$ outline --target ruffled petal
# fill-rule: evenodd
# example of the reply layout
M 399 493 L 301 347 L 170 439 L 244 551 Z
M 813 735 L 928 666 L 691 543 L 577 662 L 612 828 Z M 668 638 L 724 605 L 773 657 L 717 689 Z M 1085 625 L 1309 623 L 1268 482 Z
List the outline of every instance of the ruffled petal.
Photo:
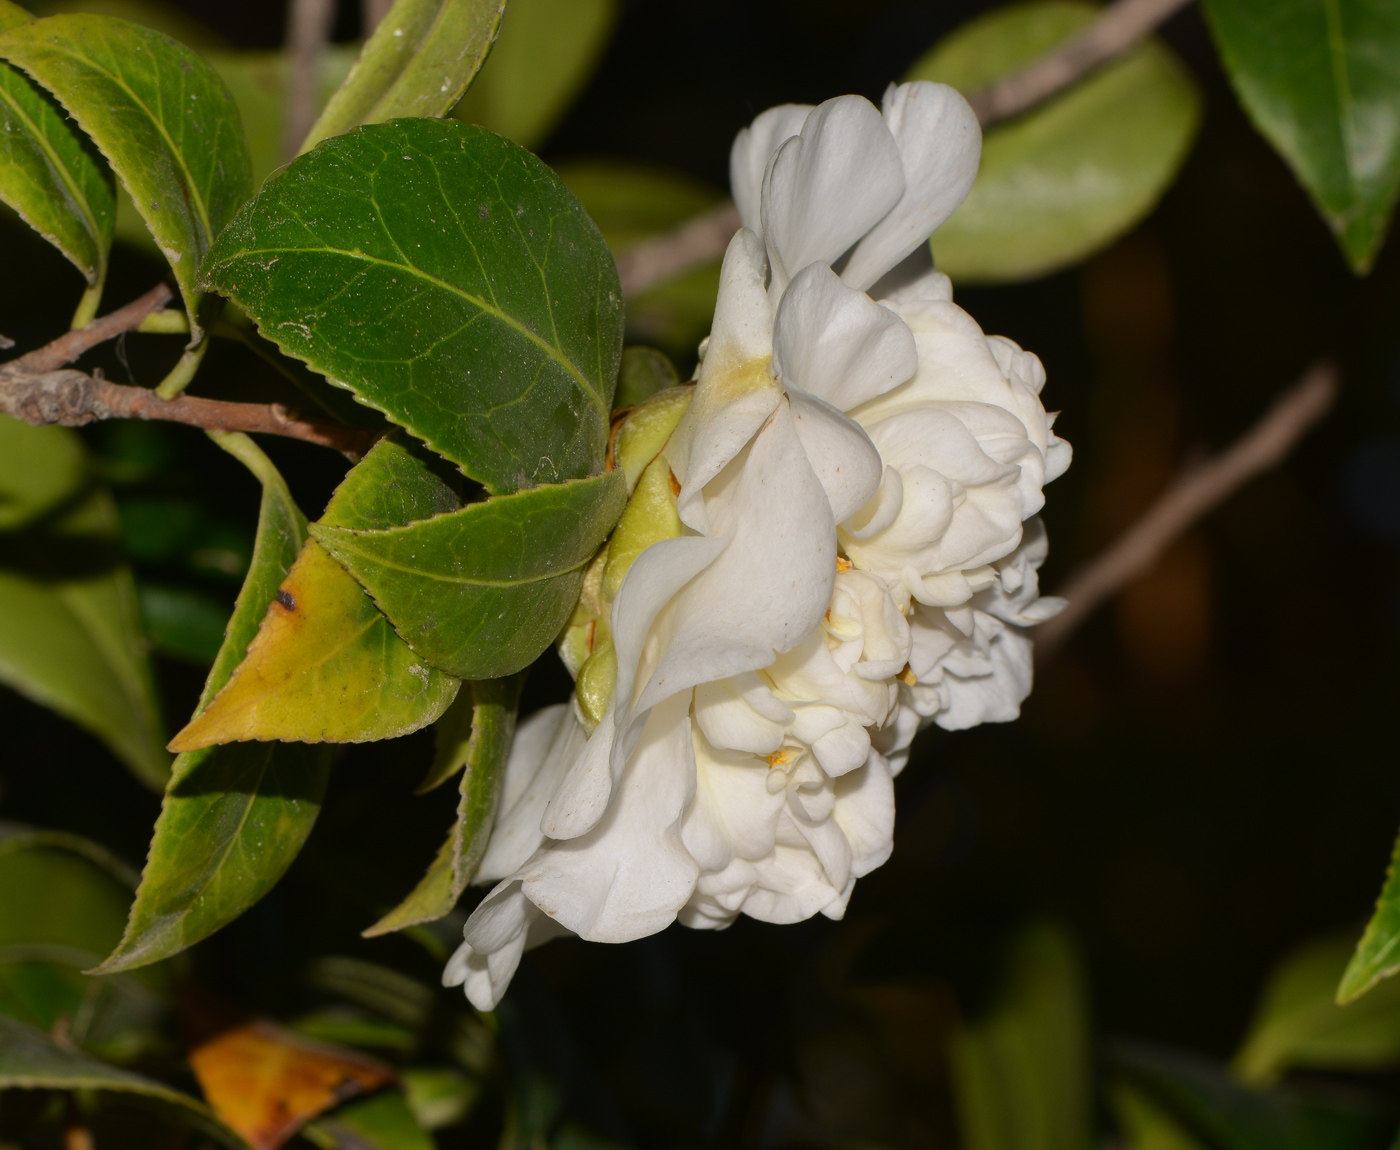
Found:
M 887 88 L 883 101 L 883 116 L 900 150 L 906 186 L 901 200 L 859 241 L 841 275 L 849 286 L 865 291 L 926 241 L 963 201 L 977 176 L 982 134 L 976 116 L 964 97 L 948 85 L 920 81 Z
M 826 263 L 814 263 L 796 273 L 784 294 L 776 314 L 773 342 L 774 371 L 783 383 L 803 390 L 846 412 L 913 377 L 919 365 L 914 335 L 900 317 L 870 299 L 866 294 L 847 287 Z
M 841 522 L 866 504 L 880 485 L 882 470 L 880 455 L 862 427 L 837 409 L 817 398 L 793 388 L 788 394 L 796 432 L 806 453 L 808 461 L 827 495 L 834 522 Z
M 798 135 L 813 105 L 787 104 L 767 109 L 737 135 L 730 153 L 730 174 L 731 192 L 744 226 L 756 232 L 761 228 L 761 193 L 765 172 L 774 153 L 788 138 Z
M 842 96 L 820 104 L 805 120 L 800 135 L 780 146 L 768 167 L 763 186 L 761 218 L 769 255 L 771 297 L 778 300 L 793 275 L 815 261 L 833 263 L 897 204 L 904 193 L 905 181 L 898 146 L 876 108 L 861 96 Z

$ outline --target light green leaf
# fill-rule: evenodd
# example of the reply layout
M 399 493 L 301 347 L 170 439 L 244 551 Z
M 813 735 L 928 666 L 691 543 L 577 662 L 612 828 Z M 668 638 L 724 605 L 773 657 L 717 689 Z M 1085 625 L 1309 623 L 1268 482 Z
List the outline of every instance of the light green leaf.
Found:
M 226 925 L 271 889 L 296 857 L 318 814 L 330 770 L 330 748 L 268 744 L 255 744 L 197 750 L 178 756 L 154 834 L 142 880 L 121 943 L 96 971 L 103 974 L 135 968 L 177 953 Z M 205 709 L 231 676 L 306 537 L 306 523 L 276 468 L 247 436 L 237 433 L 212 433 L 218 444 L 245 464 L 264 486 L 252 563 L 228 624 L 226 637 L 206 681 L 199 707 Z
M 194 51 L 155 31 L 111 17 L 89 14 L 58 15 L 11 28 L 0 36 L 0 57 L 19 67 L 56 97 L 108 160 L 171 265 L 191 319 L 191 347 L 200 340 L 197 277 L 200 263 L 213 241 L 251 190 L 248 153 L 236 107 L 224 83 Z
M 0 566 L 0 681 L 85 728 L 105 742 L 143 784 L 160 790 L 170 769 L 131 576 L 119 557 L 117 512 L 108 493 L 89 485 L 84 452 L 77 434 L 60 427 L 34 427 L 0 415 L 0 522 L 12 529 L 3 537 L 5 559 Z
M 1143 1095 L 1159 1112 L 1213 1150 L 1375 1150 L 1389 1134 L 1390 1119 L 1367 1100 L 1343 1092 L 1279 1087 L 1266 1091 L 1244 1086 L 1233 1080 L 1222 1067 L 1198 1056 L 1138 1043 L 1116 1043 L 1110 1052 L 1110 1064 L 1118 1077 Z
M 1349 1004 L 1400 970 L 1400 839 L 1398 837 L 1384 884 L 1373 913 L 1340 982 L 1335 996 L 1340 1004 Z
M 308 541 L 273 597 L 243 660 L 215 698 L 170 743 L 180 751 L 245 740 L 281 739 L 313 743 L 357 742 L 402 736 L 436 720 L 456 697 L 458 680 L 424 663 L 398 636 L 361 586 L 315 540 Z M 458 496 L 403 441 L 382 439 L 340 485 L 327 508 L 321 524 L 375 530 L 456 509 Z
M 641 241 L 666 233 L 716 205 L 723 198 L 721 192 L 685 174 L 652 165 L 606 161 L 575 161 L 558 165 L 559 174 L 597 224 L 615 257 Z M 720 259 L 633 296 L 626 302 L 627 340 L 656 345 L 682 364 L 694 364 L 696 346 L 709 331 L 718 290 Z M 614 406 L 624 406 L 624 401 L 616 398 Z
M 957 1028 L 950 1042 L 956 1107 L 964 1142 L 968 1150 L 1087 1150 L 1091 1143 L 1090 1125 L 1092 1086 L 1089 1058 L 1089 1031 L 1083 974 L 1072 942 L 1062 929 L 1049 925 L 1031 926 L 1013 941 L 1002 991 L 988 1015 Z
M 496 493 L 596 474 L 602 462 L 621 345 L 621 304 L 616 269 L 602 238 L 579 204 L 552 172 L 522 148 L 480 129 L 435 120 L 400 120 L 334 137 L 272 178 L 222 235 L 205 268 L 209 285 L 237 301 L 271 340 L 416 435 Z
M 456 823 L 423 879 L 400 905 L 363 933 L 370 938 L 443 917 L 453 910 L 484 856 L 491 831 L 515 727 L 523 674 L 507 678 L 468 683 L 440 723 L 438 753 L 428 784 L 434 785 L 452 770 L 463 769 Z
M 62 832 L 24 830 L 0 825 L 0 1011 L 49 1032 L 62 1019 L 69 1041 L 109 1061 L 128 1061 L 156 1043 L 169 980 L 160 967 L 135 975 L 95 981 L 80 972 L 100 960 L 120 938 L 136 875 L 96 843 Z
M 207 1107 L 194 1098 L 148 1078 L 108 1065 L 78 1051 L 60 1045 L 44 1033 L 4 1015 L 0 1015 L 0 1089 L 94 1090 L 130 1096 L 132 1101 L 145 1101 L 222 1145 L 237 1150 L 248 1150 L 243 1140 L 217 1120 Z
M 349 1103 L 303 1128 L 302 1135 L 315 1144 L 328 1150 L 436 1150 L 435 1141 L 419 1123 L 403 1094 L 390 1088 Z
M 617 0 L 512 0 L 496 46 L 470 90 L 453 111 L 454 118 L 485 127 L 533 150 L 542 143 L 591 75 L 606 46 L 620 6 Z
M 0 198 L 64 254 L 85 278 L 90 288 L 74 318 L 74 327 L 84 325 L 96 313 L 105 281 L 115 218 L 115 190 L 111 175 L 50 97 L 12 66 L 0 64 Z M 0 32 L 30 21 L 31 17 L 20 7 L 6 0 L 0 4 Z
M 1384 239 L 1400 185 L 1400 10 L 1391 0 L 1208 0 L 1204 7 L 1222 59 L 1241 102 L 1256 127 L 1283 156 L 1331 228 L 1352 268 L 1360 275 L 1369 271 Z
M 496 39 L 507 0 L 396 0 L 363 48 L 349 75 L 332 97 L 302 146 L 303 153 L 327 137 L 338 135 L 362 124 L 379 123 L 398 117 L 439 117 L 447 114 L 471 84 Z
M 1243 1082 L 1255 1085 L 1275 1083 L 1289 1068 L 1302 1067 L 1326 1070 L 1368 1070 L 1400 1064 L 1400 982 L 1387 982 L 1360 1000 L 1341 1007 L 1336 1001 L 1336 988 L 1354 948 L 1350 938 L 1320 940 L 1299 949 L 1280 963 L 1269 978 L 1249 1029 L 1233 1062 L 1233 1069 Z
M 459 678 L 486 679 L 509 675 L 529 665 L 556 638 L 577 601 L 584 567 L 615 525 L 626 503 L 626 486 L 621 473 L 611 472 L 566 484 L 541 486 L 472 504 L 433 518 L 386 530 L 345 529 L 323 523 L 312 526 L 312 534 L 367 590 L 404 640 L 427 662 Z
M 1004 282 L 1033 278 L 1078 262 L 1121 235 L 1144 217 L 1171 183 L 1194 138 L 1200 116 L 1200 98 L 1188 73 L 1168 47 L 1151 39 L 1034 110 L 985 134 L 979 175 L 966 201 L 934 235 L 932 244 L 936 265 L 958 282 Z M 1099 6 L 1079 0 L 1033 0 L 1000 7 L 963 25 L 912 66 L 906 79 L 943 81 L 968 94 L 1021 67 L 1078 32 L 1099 15 Z

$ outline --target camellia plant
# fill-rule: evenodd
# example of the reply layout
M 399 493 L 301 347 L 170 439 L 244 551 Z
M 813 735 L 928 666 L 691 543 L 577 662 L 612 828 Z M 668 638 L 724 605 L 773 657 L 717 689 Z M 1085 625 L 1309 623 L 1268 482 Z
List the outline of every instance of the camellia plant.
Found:
M 60 833 L 8 827 L 0 837 L 0 883 L 51 882 L 58 902 L 130 903 L 123 927 L 103 909 L 72 936 L 35 938 L 19 911 L 0 942 L 39 948 L 0 962 L 0 1080 L 15 1090 L 57 1091 L 70 1135 L 111 1094 L 146 1100 L 182 1128 L 221 1144 L 410 1147 L 462 1122 L 494 1077 L 497 1008 L 526 949 L 566 934 L 617 944 L 681 925 L 722 930 L 743 915 L 779 925 L 844 914 L 857 880 L 888 860 L 896 842 L 894 782 L 920 729 L 1012 721 L 1031 690 L 1034 632 L 1067 604 L 1040 593 L 1045 487 L 1070 467 L 1035 354 L 984 330 L 953 300 L 953 283 L 1007 283 L 1078 263 L 1140 221 L 1174 179 L 1199 123 L 1200 101 L 1187 69 L 1151 32 L 1179 2 L 1038 0 L 994 9 L 937 44 L 875 103 L 854 94 L 763 110 L 732 142 L 729 203 L 694 202 L 664 178 L 599 167 L 555 172 L 526 148 L 568 100 L 567 84 L 532 111 L 513 95 L 546 78 L 549 21 L 578 43 L 602 43 L 611 6 L 495 0 L 396 0 L 353 57 L 312 53 L 321 110 L 285 157 L 283 105 L 259 109 L 246 58 L 195 49 L 144 23 L 92 11 L 43 15 L 0 1 L 0 198 L 84 277 L 69 331 L 0 365 L 0 525 L 21 561 L 0 573 L 0 678 L 93 733 L 163 800 L 139 882 L 98 846 Z M 334 1011 L 287 1026 L 206 1002 L 182 1003 L 185 1055 L 172 1061 L 153 1021 L 186 986 L 181 955 L 259 903 L 295 860 L 320 813 L 338 746 L 395 739 L 433 726 L 436 752 L 420 790 L 459 780 L 456 814 L 426 875 L 363 933 L 419 937 L 465 994 L 435 1014 L 404 976 L 345 960 L 318 967 L 321 988 L 386 1019 Z M 1207 18 L 1243 105 L 1308 190 L 1358 275 L 1376 260 L 1400 183 L 1400 7 L 1357 0 L 1209 0 Z M 168 739 L 147 651 L 187 602 L 138 591 L 123 557 L 113 503 L 71 427 L 126 419 L 198 426 L 262 486 L 256 535 L 194 711 Z M 320 516 L 311 522 L 254 434 L 302 440 L 349 462 Z M 969 1031 L 959 1040 L 969 1146 L 1032 1145 L 998 1140 L 994 1035 Z M 72 364 L 132 332 L 182 340 L 161 378 L 122 384 Z M 209 363 L 251 349 L 297 389 L 298 405 L 200 391 Z M 1396 969 L 1400 891 L 1389 889 L 1341 984 L 1355 998 Z M 118 232 L 163 254 L 169 280 L 104 312 L 111 248 Z M 1133 1145 L 1160 1145 L 1175 1122 L 1131 1058 L 1114 1106 Z M 1052 929 L 1022 942 L 1061 983 L 1027 989 L 1076 1022 L 1073 961 Z M 527 670 L 553 645 L 575 682 L 569 700 L 517 717 Z M 704 337 L 689 381 L 657 350 L 623 344 L 626 329 Z M 510 1140 L 544 1146 L 515 1084 L 503 1123 Z M 619 188 L 649 188 L 659 227 L 640 224 Z M 1280 1059 L 1258 1038 L 1242 1065 L 1262 1083 Z M 296 1065 L 301 1086 L 249 1086 L 272 1063 Z M 440 1059 L 394 1071 L 385 1049 Z M 457 906 L 472 883 L 490 887 L 464 920 Z M 164 1050 L 165 1078 L 128 1068 Z M 193 1073 L 211 1107 L 174 1085 Z M 296 60 L 278 59 L 282 89 L 294 87 Z

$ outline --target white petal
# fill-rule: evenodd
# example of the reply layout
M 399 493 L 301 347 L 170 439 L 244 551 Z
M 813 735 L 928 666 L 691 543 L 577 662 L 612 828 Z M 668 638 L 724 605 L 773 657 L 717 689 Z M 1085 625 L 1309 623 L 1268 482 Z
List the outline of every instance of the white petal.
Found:
M 731 192 L 744 226 L 755 231 L 761 228 L 760 200 L 764 175 L 774 152 L 790 137 L 798 135 L 813 105 L 787 104 L 767 109 L 737 135 L 730 153 L 730 172 Z
M 754 864 L 758 874 L 758 882 L 745 901 L 743 909 L 745 913 L 761 921 L 779 924 L 788 924 L 806 920 L 840 897 L 840 892 L 828 883 L 820 863 L 805 842 L 801 847 L 778 845 L 772 856 Z
M 849 722 L 817 739 L 812 746 L 813 753 L 827 775 L 834 778 L 844 775 L 864 765 L 869 754 L 871 745 L 869 735 L 863 726 L 856 722 Z M 833 877 L 833 885 L 844 885 L 844 879 L 839 882 Z
M 835 531 L 829 501 L 801 446 L 788 405 L 782 403 L 748 449 L 730 465 L 732 478 L 716 484 L 722 492 L 706 510 L 717 531 L 733 532 L 722 554 L 678 593 L 658 616 L 656 628 L 664 650 L 637 701 L 639 711 L 693 685 L 768 666 L 777 653 L 794 647 L 818 626 L 829 603 L 835 570 Z
M 976 115 L 960 93 L 946 85 L 923 81 L 890 87 L 883 100 L 883 116 L 899 147 L 906 187 L 898 204 L 860 241 L 842 273 L 845 283 L 865 291 L 924 242 L 965 198 L 977 174 L 982 136 Z
M 856 878 L 866 875 L 887 861 L 892 851 L 895 814 L 895 798 L 890 770 L 882 755 L 873 753 L 864 767 L 837 780 L 835 784 L 836 800 L 832 818 L 841 828 L 850 844 L 852 857 L 851 872 Z
M 507 989 L 524 951 L 568 932 L 545 917 L 522 895 L 518 881 L 512 879 L 497 886 L 471 916 L 464 929 L 465 940 L 449 961 L 442 976 L 443 986 L 463 985 L 468 998 L 477 1009 L 487 1011 L 494 1009 Z
M 814 263 L 796 273 L 784 294 L 776 314 L 773 342 L 774 369 L 780 380 L 814 395 L 844 412 L 885 392 L 911 378 L 919 365 L 914 336 L 902 319 L 864 294 L 847 287 L 826 263 Z
M 734 859 L 761 859 L 771 852 L 775 844 L 776 822 L 785 802 L 782 790 L 770 794 L 766 784 L 770 769 L 765 761 L 750 755 L 715 748 L 702 738 L 696 740 L 697 792 L 682 829 L 682 840 L 704 872 L 724 871 Z
M 770 294 L 778 300 L 792 275 L 816 261 L 832 263 L 893 208 L 904 194 L 905 180 L 897 144 L 875 107 L 860 96 L 842 96 L 825 102 L 808 115 L 799 136 L 784 143 L 773 156 L 764 179 L 761 214 L 770 263 Z
M 903 504 L 903 483 L 899 470 L 886 465 L 880 487 L 861 511 L 841 524 L 843 534 L 857 540 L 868 539 L 880 533 L 890 526 L 898 516 Z
M 689 696 L 681 695 L 652 710 L 636 750 L 629 759 L 604 816 L 586 835 L 563 842 L 547 844 L 519 873 L 525 896 L 553 919 L 591 942 L 625 942 L 665 929 L 690 897 L 699 869 L 680 839 L 680 823 L 694 795 L 696 771 L 688 712 Z
M 498 816 L 474 882 L 496 881 L 517 870 L 542 845 L 541 817 L 563 771 L 573 762 L 585 744 L 585 732 L 568 705 L 560 704 L 535 713 L 521 724 L 511 746 Z
M 759 714 L 736 692 L 733 677 L 696 686 L 694 700 L 694 718 L 705 738 L 716 748 L 745 752 L 756 755 L 767 755 L 782 746 L 785 733 L 783 726 Z
M 862 427 L 829 404 L 793 388 L 788 394 L 797 433 L 812 468 L 827 495 L 834 523 L 841 522 L 865 505 L 878 489 L 882 475 L 881 456 Z

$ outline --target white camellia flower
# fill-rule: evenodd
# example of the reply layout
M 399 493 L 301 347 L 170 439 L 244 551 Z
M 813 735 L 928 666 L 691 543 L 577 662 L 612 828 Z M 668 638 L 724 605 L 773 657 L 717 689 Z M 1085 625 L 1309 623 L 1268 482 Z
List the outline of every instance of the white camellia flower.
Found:
M 579 681 L 574 699 L 522 722 L 509 759 L 496 824 L 477 879 L 499 881 L 475 912 L 443 977 L 485 1010 L 500 1000 L 525 948 L 567 931 L 603 943 L 637 939 L 679 920 L 690 927 L 726 927 L 740 912 L 778 924 L 844 912 L 856 879 L 883 863 L 892 851 L 895 776 L 921 723 L 957 727 L 1014 717 L 1031 684 L 1027 627 L 1058 608 L 1036 594 L 1044 533 L 1022 525 L 1042 507 L 1041 486 L 1069 463 L 1037 396 L 1045 376 L 1034 356 L 981 333 L 928 262 L 926 239 L 963 199 L 976 173 L 981 133 L 966 101 L 942 84 L 891 86 L 880 110 L 858 96 L 768 110 L 737 136 L 730 161 L 733 192 L 744 224 L 725 255 L 714 321 L 693 391 L 671 389 L 633 411 L 616 439 L 631 499 L 613 538 L 592 566 L 560 651 Z

